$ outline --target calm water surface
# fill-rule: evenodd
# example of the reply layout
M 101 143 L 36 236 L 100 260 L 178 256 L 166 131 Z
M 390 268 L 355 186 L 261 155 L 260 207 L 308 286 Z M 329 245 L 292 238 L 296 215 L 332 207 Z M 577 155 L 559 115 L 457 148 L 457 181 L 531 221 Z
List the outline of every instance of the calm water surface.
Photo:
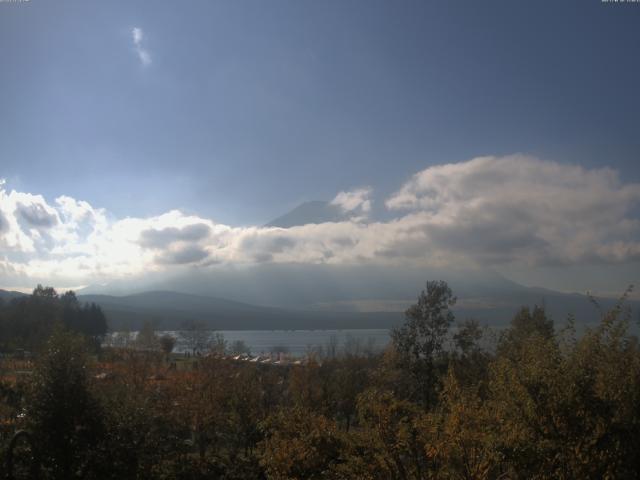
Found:
M 382 351 L 390 341 L 389 330 L 385 329 L 345 329 L 343 330 L 279 330 L 217 331 L 211 333 L 221 333 L 229 346 L 234 342 L 238 340 L 245 342 L 253 354 L 265 354 L 274 351 L 285 351 L 295 356 L 302 356 L 315 349 L 324 348 L 331 344 L 335 345 L 338 352 L 344 351 L 345 348 L 353 352 L 357 348 L 362 354 L 365 350 Z M 180 331 L 158 331 L 158 335 L 168 334 L 178 339 L 174 352 L 183 352 L 189 349 L 180 336 Z M 134 336 L 138 332 L 132 332 Z
M 306 354 L 312 349 L 320 347 L 325 348 L 332 343 L 337 343 L 338 352 L 345 348 L 351 349 L 358 348 L 362 350 L 368 348 L 378 351 L 384 349 L 390 340 L 388 329 L 355 329 L 353 330 L 283 330 L 261 331 L 220 331 L 229 344 L 237 340 L 241 340 L 245 342 L 254 354 L 266 353 L 286 347 L 290 353 L 297 356 Z

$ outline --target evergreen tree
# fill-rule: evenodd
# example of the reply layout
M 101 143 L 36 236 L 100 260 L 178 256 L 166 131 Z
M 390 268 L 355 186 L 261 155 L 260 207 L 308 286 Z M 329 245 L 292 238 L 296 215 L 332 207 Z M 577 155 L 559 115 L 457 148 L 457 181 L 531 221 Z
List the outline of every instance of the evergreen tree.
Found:
M 91 468 L 94 450 L 102 438 L 103 430 L 101 410 L 89 387 L 86 350 L 83 338 L 75 334 L 65 332 L 58 328 L 54 332 L 47 345 L 46 351 L 39 360 L 34 376 L 27 417 L 42 461 L 46 478 L 65 480 L 73 478 L 80 478 Z

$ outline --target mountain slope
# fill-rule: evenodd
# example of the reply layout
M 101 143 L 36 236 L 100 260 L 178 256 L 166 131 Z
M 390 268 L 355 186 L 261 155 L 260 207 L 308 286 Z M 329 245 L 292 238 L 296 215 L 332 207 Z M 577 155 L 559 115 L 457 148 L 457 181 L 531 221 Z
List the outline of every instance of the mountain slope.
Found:
M 401 320 L 401 315 L 397 312 L 378 312 L 370 313 L 348 312 L 322 312 L 287 310 L 253 305 L 210 297 L 192 295 L 174 292 L 158 291 L 119 297 L 106 295 L 80 295 L 79 300 L 85 302 L 94 302 L 101 306 L 107 317 L 112 330 L 126 328 L 137 329 L 146 321 L 152 322 L 160 329 L 179 329 L 185 321 L 195 320 L 203 323 L 213 329 L 240 330 L 362 328 L 388 328 Z
M 146 321 L 153 322 L 158 329 L 179 329 L 185 321 L 196 320 L 214 329 L 235 330 L 381 328 L 389 328 L 402 322 L 404 310 L 416 300 L 419 288 L 411 295 L 398 296 L 399 291 L 390 291 L 388 296 L 364 296 L 374 292 L 367 284 L 359 296 L 356 291 L 344 298 L 336 296 L 340 289 L 338 284 L 338 290 L 320 293 L 314 288 L 310 288 L 316 295 L 309 295 L 303 303 L 285 308 L 258 305 L 203 295 L 196 295 L 171 291 L 150 291 L 124 296 L 81 294 L 77 297 L 82 302 L 94 302 L 103 308 L 112 330 L 137 329 Z M 460 279 L 452 278 L 450 284 L 458 299 L 454 312 L 458 321 L 473 318 L 492 326 L 505 326 L 521 306 L 543 305 L 559 327 L 564 324 L 569 315 L 573 315 L 578 326 L 599 322 L 600 313 L 585 295 L 567 294 L 539 288 L 528 288 L 498 277 L 493 281 L 482 284 L 476 278 L 466 283 Z M 604 312 L 616 305 L 615 299 L 601 299 L 597 299 Z M 25 294 L 0 290 L 0 298 L 7 301 Z M 637 315 L 640 310 L 640 301 L 629 301 L 626 305 Z M 289 294 L 295 296 L 309 289 L 310 285 L 305 285 L 300 293 L 290 289 Z
M 9 301 L 15 298 L 19 298 L 27 295 L 21 292 L 4 290 L 0 290 L 0 299 L 3 301 Z
M 397 311 L 377 311 L 371 312 L 330 310 L 296 310 L 259 306 L 215 298 L 171 292 L 146 292 L 141 294 L 119 297 L 104 295 L 84 295 L 79 297 L 80 301 L 94 302 L 100 305 L 106 313 L 112 329 L 130 328 L 137 329 L 146 321 L 154 322 L 159 329 L 179 329 L 184 321 L 198 320 L 213 329 L 238 330 L 314 329 L 367 328 L 392 328 L 403 320 L 403 309 L 414 302 L 407 300 L 405 305 L 400 305 Z M 584 326 L 598 322 L 601 315 L 586 296 L 524 288 L 519 292 L 508 292 L 477 296 L 459 296 L 454 312 L 458 321 L 473 318 L 492 326 L 506 326 L 521 306 L 544 305 L 548 313 L 559 326 L 564 324 L 569 315 L 574 315 L 577 325 Z M 605 311 L 613 307 L 616 301 L 612 299 L 599 299 L 600 306 Z M 635 312 L 640 311 L 640 302 L 628 302 L 628 306 Z
M 276 227 L 287 228 L 309 224 L 318 224 L 328 222 L 337 222 L 349 219 L 339 207 L 324 201 L 309 201 L 298 206 L 289 212 L 267 223 L 264 227 Z

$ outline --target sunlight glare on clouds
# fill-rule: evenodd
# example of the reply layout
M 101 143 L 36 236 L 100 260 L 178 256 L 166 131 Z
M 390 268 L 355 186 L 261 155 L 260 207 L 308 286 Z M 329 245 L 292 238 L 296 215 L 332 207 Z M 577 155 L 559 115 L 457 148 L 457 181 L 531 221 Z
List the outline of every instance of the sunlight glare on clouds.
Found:
M 640 184 L 622 182 L 612 169 L 589 169 L 517 155 L 504 157 L 482 157 L 459 163 L 433 166 L 417 173 L 386 201 L 386 206 L 398 215 L 390 221 L 362 220 L 370 213 L 372 189 L 364 188 L 339 193 L 331 203 L 362 215 L 347 220 L 290 227 L 234 227 L 176 210 L 148 218 L 109 219 L 105 211 L 63 194 L 50 204 L 40 195 L 6 189 L 6 185 L 0 185 L 0 265 L 5 281 L 14 285 L 42 278 L 73 284 L 93 283 L 152 272 L 166 272 L 183 265 L 204 268 L 213 265 L 280 263 L 350 265 L 367 263 L 398 266 L 413 265 L 448 267 L 469 266 L 534 265 L 626 262 L 640 260 L 640 221 L 631 214 L 640 201 Z

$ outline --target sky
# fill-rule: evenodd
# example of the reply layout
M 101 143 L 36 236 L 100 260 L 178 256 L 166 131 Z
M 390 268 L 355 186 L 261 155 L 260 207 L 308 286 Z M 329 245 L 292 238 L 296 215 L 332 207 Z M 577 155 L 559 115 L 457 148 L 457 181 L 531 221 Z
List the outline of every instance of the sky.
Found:
M 0 3 L 0 202 L 0 287 L 26 288 L 37 281 L 72 287 L 188 268 L 271 263 L 415 265 L 494 269 L 521 283 L 573 291 L 595 290 L 617 292 L 640 278 L 640 136 L 638 132 L 640 3 L 578 2 L 277 1 L 105 2 L 32 0 Z M 260 228 L 267 222 L 310 199 L 332 201 L 350 215 L 342 222 L 281 229 Z

